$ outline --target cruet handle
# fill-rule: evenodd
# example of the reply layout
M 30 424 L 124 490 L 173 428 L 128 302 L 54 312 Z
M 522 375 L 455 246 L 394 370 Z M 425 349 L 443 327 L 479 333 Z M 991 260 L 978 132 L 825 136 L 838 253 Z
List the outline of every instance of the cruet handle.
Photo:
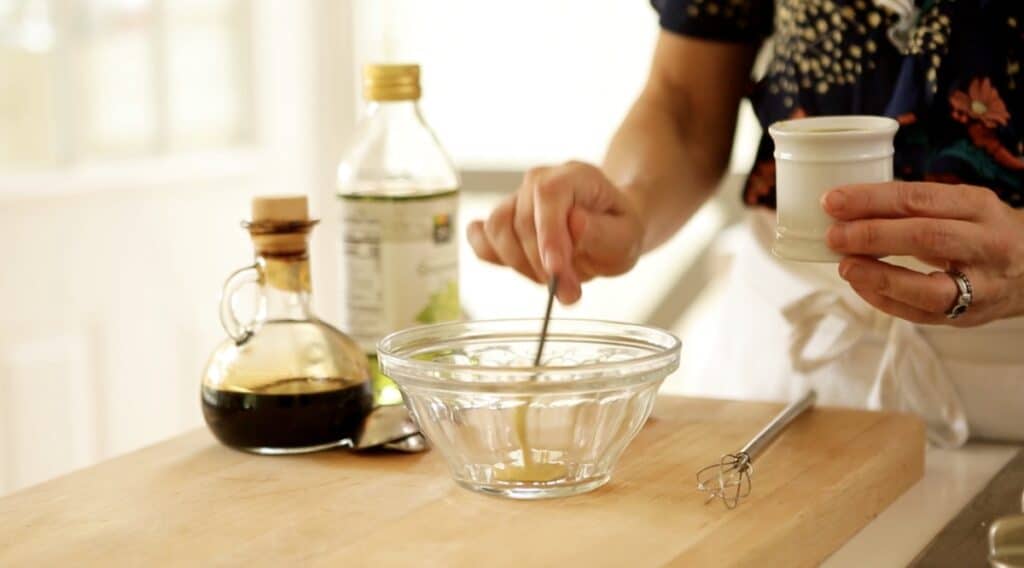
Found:
M 253 335 L 265 318 L 266 302 L 262 292 L 259 296 L 259 304 L 255 315 L 250 321 L 244 322 L 240 321 L 234 309 L 234 299 L 240 289 L 247 285 L 260 285 L 263 277 L 260 267 L 254 264 L 236 271 L 229 276 L 223 286 L 220 304 L 220 321 L 227 334 L 238 344 L 242 344 Z

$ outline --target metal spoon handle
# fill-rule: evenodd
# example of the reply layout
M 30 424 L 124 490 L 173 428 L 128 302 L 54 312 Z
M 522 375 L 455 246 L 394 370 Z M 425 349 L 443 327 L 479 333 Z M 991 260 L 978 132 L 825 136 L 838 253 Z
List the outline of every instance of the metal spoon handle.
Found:
M 554 300 L 555 294 L 557 290 L 558 280 L 557 276 L 550 278 L 548 285 L 548 298 L 543 321 L 538 347 L 533 364 L 534 367 L 539 367 L 541 363 L 544 347 L 547 337 L 548 331 Z
M 789 404 L 767 425 L 744 446 L 740 453 L 745 454 L 752 460 L 765 450 L 793 420 L 812 406 L 816 400 L 816 391 L 810 389 L 802 398 Z

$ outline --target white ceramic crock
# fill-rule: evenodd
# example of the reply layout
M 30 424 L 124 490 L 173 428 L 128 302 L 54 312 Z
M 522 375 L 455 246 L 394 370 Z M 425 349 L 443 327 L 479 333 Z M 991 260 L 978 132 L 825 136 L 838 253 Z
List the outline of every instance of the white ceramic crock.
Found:
M 894 119 L 877 116 L 824 116 L 783 121 L 770 125 L 769 132 L 775 144 L 777 214 L 776 238 L 771 251 L 778 257 L 790 260 L 817 262 L 838 262 L 842 257 L 831 251 L 825 243 L 825 233 L 834 220 L 823 211 L 820 201 L 824 193 L 841 185 L 891 181 L 893 177 L 893 139 L 899 125 Z

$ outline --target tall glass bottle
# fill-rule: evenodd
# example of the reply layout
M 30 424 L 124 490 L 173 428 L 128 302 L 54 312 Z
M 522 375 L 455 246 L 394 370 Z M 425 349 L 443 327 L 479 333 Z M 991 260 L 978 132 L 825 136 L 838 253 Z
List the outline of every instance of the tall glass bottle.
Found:
M 421 94 L 418 65 L 367 65 L 363 73 L 366 105 L 353 142 L 338 166 L 337 178 L 341 215 L 341 277 L 343 300 L 342 325 L 357 341 L 369 356 L 377 404 L 393 404 L 402 401 L 397 386 L 379 372 L 375 354 L 376 342 L 386 333 L 410 326 L 458 319 L 461 313 L 458 288 L 458 245 L 455 233 L 459 179 L 453 165 L 419 110 L 418 101 Z
M 306 196 L 259 197 L 253 200 L 251 222 L 246 223 L 255 248 L 255 263 L 232 274 L 225 283 L 221 306 L 221 321 L 229 337 L 213 352 L 203 375 L 201 396 L 204 418 L 215 436 L 226 445 L 257 453 L 274 454 L 299 453 L 333 447 L 357 437 L 364 418 L 372 408 L 372 390 L 367 362 L 360 347 L 352 339 L 316 317 L 311 308 L 311 285 L 307 235 L 316 222 L 308 218 Z M 235 308 L 247 286 L 256 292 L 252 320 L 241 322 Z

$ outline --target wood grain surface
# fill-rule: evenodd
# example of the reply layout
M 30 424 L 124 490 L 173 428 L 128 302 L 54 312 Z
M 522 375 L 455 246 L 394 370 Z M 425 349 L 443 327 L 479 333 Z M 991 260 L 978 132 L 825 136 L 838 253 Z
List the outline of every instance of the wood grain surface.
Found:
M 230 565 L 417 566 L 810 566 L 818 564 L 923 475 L 924 429 L 917 419 L 904 415 L 818 408 L 797 420 L 756 464 L 753 494 L 734 511 L 704 500 L 695 489 L 694 474 L 699 467 L 741 447 L 781 406 L 770 404 L 662 397 L 652 418 L 626 452 L 608 485 L 590 494 L 558 500 L 520 502 L 479 495 L 454 485 L 437 451 L 419 455 L 360 455 L 337 451 L 294 457 L 261 457 L 222 448 L 202 429 L 0 499 L 0 566 Z

